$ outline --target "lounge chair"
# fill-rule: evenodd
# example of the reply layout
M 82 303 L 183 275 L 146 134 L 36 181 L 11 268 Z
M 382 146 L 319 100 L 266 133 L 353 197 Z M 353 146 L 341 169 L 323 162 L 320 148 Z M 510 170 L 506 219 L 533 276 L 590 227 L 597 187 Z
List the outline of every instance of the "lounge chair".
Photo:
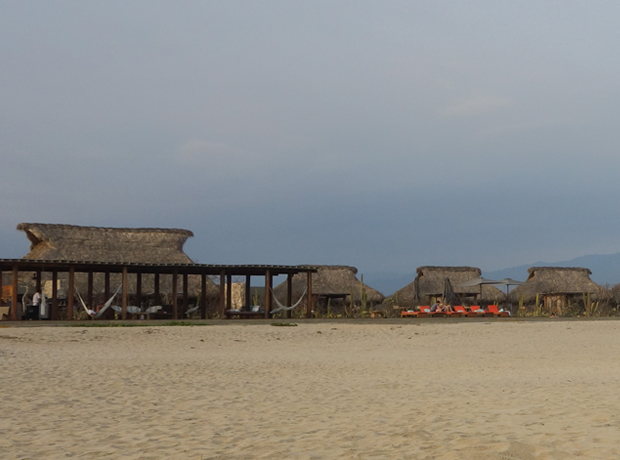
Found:
M 461 316 L 468 317 L 475 317 L 479 315 L 475 313 L 468 311 L 462 306 L 455 306 L 454 308 L 456 312 L 460 313 Z
M 490 312 L 485 310 L 479 306 L 477 305 L 473 305 L 475 306 L 470 306 L 470 312 L 475 313 L 477 317 L 490 317 L 495 316 Z
M 499 311 L 497 305 L 488 305 L 488 311 L 494 315 L 494 316 L 501 317 L 509 317 L 510 315 L 511 314 L 507 311 Z
M 430 314 L 430 307 L 428 306 L 420 306 L 418 311 L 411 311 L 407 310 L 401 312 L 401 317 L 414 317 L 421 318 L 428 317 Z

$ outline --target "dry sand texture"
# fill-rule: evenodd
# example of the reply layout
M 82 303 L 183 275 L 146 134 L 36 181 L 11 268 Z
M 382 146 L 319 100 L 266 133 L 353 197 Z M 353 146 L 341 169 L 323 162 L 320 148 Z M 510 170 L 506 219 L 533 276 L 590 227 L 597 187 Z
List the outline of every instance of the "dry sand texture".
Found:
M 302 323 L 297 327 L 274 327 L 267 324 L 233 324 L 205 327 L 93 328 L 55 327 L 0 329 L 1 397 L 0 420 L 0 458 L 5 459 L 298 459 L 524 459 L 620 459 L 620 321 L 469 322 L 377 323 Z

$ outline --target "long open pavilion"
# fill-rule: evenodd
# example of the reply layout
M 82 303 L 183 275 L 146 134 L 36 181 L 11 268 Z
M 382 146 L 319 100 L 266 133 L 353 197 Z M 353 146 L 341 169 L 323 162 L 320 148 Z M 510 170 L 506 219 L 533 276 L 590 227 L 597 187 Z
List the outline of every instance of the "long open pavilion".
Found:
M 95 273 L 103 273 L 105 277 L 104 297 L 108 298 L 110 294 L 110 273 L 121 273 L 122 319 L 127 319 L 127 311 L 129 292 L 128 274 L 136 274 L 135 298 L 139 306 L 142 293 L 142 276 L 146 274 L 154 275 L 154 296 L 159 299 L 159 276 L 164 275 L 172 275 L 172 311 L 173 319 L 178 319 L 180 314 L 178 303 L 179 279 L 182 284 L 182 306 L 187 308 L 188 300 L 188 275 L 199 275 L 201 279 L 200 309 L 202 318 L 206 318 L 207 310 L 207 276 L 219 276 L 219 296 L 218 313 L 220 317 L 224 317 L 225 311 L 231 308 L 231 286 L 233 277 L 245 276 L 245 303 L 248 307 L 251 303 L 251 294 L 250 283 L 253 276 L 265 277 L 265 318 L 269 318 L 272 305 L 272 296 L 273 276 L 287 275 L 287 306 L 292 306 L 292 279 L 295 274 L 307 273 L 307 291 L 306 316 L 310 318 L 313 304 L 312 287 L 312 275 L 318 268 L 311 266 L 263 265 L 220 265 L 185 263 L 163 264 L 81 261 L 14 259 L 0 259 L 0 281 L 4 272 L 9 272 L 12 286 L 11 305 L 9 316 L 10 320 L 18 320 L 18 289 L 19 275 L 24 272 L 35 273 L 36 290 L 41 291 L 42 273 L 51 273 L 52 281 L 52 292 L 50 312 L 50 320 L 59 320 L 58 274 L 68 274 L 68 285 L 66 295 L 68 320 L 74 318 L 75 299 L 74 290 L 76 273 L 86 273 L 88 277 L 88 290 L 85 301 L 92 306 L 93 296 L 93 278 Z

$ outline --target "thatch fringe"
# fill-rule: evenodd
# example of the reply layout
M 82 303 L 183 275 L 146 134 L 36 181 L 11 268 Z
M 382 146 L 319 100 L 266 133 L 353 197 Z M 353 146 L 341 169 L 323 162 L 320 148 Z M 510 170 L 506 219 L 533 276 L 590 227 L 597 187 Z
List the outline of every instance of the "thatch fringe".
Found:
M 522 301 L 527 304 L 534 302 L 537 295 L 573 295 L 590 294 L 593 300 L 608 300 L 612 297 L 612 293 L 590 279 L 591 272 L 588 268 L 570 267 L 532 267 L 528 269 L 529 276 L 525 283 L 519 286 L 509 293 L 508 299 L 512 302 L 517 302 Z
M 462 298 L 479 296 L 481 291 L 480 286 L 464 287 L 460 287 L 457 285 L 481 276 L 481 269 L 474 267 L 460 266 L 456 267 L 444 266 L 423 266 L 417 268 L 416 272 L 417 276 L 411 283 L 399 290 L 390 297 L 392 301 L 402 307 L 409 307 L 417 305 L 428 305 L 433 298 L 442 296 L 444 287 L 445 279 L 448 278 L 452 285 L 454 292 Z M 477 300 L 496 302 L 503 300 L 505 296 L 500 290 L 493 286 L 487 285 L 482 285 L 482 299 Z M 417 294 L 418 300 L 416 300 L 416 285 L 420 286 Z

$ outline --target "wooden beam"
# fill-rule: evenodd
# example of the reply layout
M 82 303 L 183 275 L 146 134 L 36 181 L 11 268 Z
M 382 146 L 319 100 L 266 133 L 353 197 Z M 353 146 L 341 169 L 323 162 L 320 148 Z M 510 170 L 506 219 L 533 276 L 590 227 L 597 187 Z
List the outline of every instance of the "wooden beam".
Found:
M 201 315 L 202 319 L 207 319 L 207 277 L 206 273 L 202 273 L 201 276 Z
M 246 275 L 245 288 L 245 306 L 248 308 L 252 307 L 251 306 L 251 275 Z
M 188 309 L 188 275 L 187 273 L 183 273 L 182 278 L 183 288 L 182 307 L 181 316 L 182 318 L 186 317 L 186 313 Z
M 87 305 L 91 310 L 95 310 L 95 308 L 93 300 L 93 272 L 89 270 L 88 274 L 88 278 L 87 297 Z
M 17 308 L 18 310 L 18 280 L 19 270 L 17 265 L 13 265 L 12 274 L 12 283 L 11 306 L 11 320 L 15 321 L 18 320 L 22 320 L 21 315 L 18 315 Z
M 287 277 L 287 292 L 286 303 L 287 307 L 291 307 L 292 305 L 292 278 L 293 276 L 290 272 Z M 287 310 L 286 314 L 287 318 L 291 318 L 292 316 L 292 310 Z
M 225 307 L 226 297 L 225 289 L 226 285 L 226 281 L 225 277 L 226 273 L 225 270 L 220 270 L 220 279 L 219 283 L 220 287 L 219 298 L 219 318 L 225 318 L 225 313 L 226 305 Z
M 52 270 L 52 302 L 50 314 L 50 320 L 58 320 L 59 318 L 58 290 L 58 274 L 57 270 Z
M 69 279 L 67 297 L 67 312 L 68 320 L 74 320 L 74 298 L 75 276 L 75 270 L 72 265 L 69 270 Z
M 128 293 L 128 272 L 127 267 L 123 267 L 122 272 L 122 319 L 125 320 L 127 319 Z
M 40 269 L 36 271 L 36 278 L 35 285 L 36 283 L 35 291 L 41 293 L 41 280 L 42 272 Z
M 232 275 L 229 273 L 226 278 L 227 292 L 226 308 L 231 310 L 232 306 Z
M 273 279 L 271 273 L 268 268 L 265 273 L 265 318 L 269 320 L 271 308 L 271 288 L 273 283 Z
M 173 269 L 172 280 L 172 299 L 173 315 L 173 319 L 178 319 L 178 307 L 177 303 L 178 289 L 178 269 L 174 268 L 176 269 Z
M 308 271 L 307 276 L 307 306 L 306 317 L 311 319 L 312 315 L 313 306 L 312 287 L 312 273 Z
M 155 303 L 156 305 L 160 305 L 163 303 L 162 302 L 160 294 L 160 274 L 155 272 L 154 277 L 154 289 Z
M 137 271 L 136 276 L 136 297 L 135 301 L 137 306 L 141 309 L 142 285 L 142 273 Z
M 110 273 L 111 272 L 107 271 L 104 274 L 104 298 L 106 303 L 110 296 Z

